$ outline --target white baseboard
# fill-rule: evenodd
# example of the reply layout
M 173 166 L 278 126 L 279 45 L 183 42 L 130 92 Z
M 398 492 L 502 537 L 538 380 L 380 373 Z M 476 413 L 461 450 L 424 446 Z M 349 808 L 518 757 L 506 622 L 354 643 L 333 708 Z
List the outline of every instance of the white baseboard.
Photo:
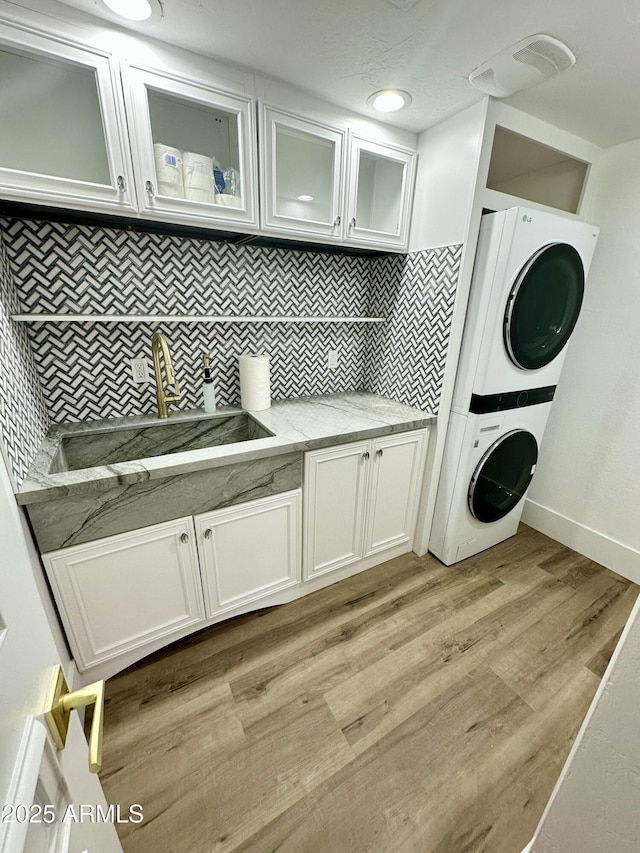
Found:
M 640 551 L 635 549 L 542 505 L 526 499 L 521 521 L 583 555 L 640 585 Z

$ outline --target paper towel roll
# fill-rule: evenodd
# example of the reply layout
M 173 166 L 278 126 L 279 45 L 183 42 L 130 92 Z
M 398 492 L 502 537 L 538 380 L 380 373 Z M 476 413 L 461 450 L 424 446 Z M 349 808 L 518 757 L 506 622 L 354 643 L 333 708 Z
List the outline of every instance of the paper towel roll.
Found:
M 212 201 L 212 184 L 213 158 L 199 153 L 184 151 L 182 166 L 185 198 L 192 200 L 206 202 Z
M 159 143 L 153 143 L 158 195 L 184 198 L 184 190 L 182 170 L 182 153 L 179 149 Z
M 271 406 L 270 391 L 270 376 L 269 355 L 250 355 L 244 354 L 239 357 L 240 382 L 241 392 L 241 408 L 253 411 L 265 410 Z

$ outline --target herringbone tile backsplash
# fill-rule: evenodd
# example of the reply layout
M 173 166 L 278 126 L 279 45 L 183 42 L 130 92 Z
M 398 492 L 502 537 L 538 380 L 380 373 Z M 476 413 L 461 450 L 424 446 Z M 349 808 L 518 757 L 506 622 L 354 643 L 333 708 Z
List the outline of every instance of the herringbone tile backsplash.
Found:
M 46 427 L 46 417 L 56 422 L 149 413 L 156 407 L 153 385 L 134 385 L 127 362 L 132 357 L 150 357 L 150 338 L 158 324 L 14 324 L 5 318 L 11 312 L 81 313 L 297 315 L 360 316 L 370 313 L 391 318 L 385 325 L 283 325 L 183 323 L 163 325 L 182 386 L 184 408 L 201 405 L 200 361 L 204 351 L 211 355 L 220 403 L 239 403 L 238 357 L 242 352 L 268 353 L 271 357 L 273 399 L 365 388 L 436 412 L 460 255 L 460 246 L 409 255 L 368 258 L 227 244 L 184 237 L 138 233 L 124 230 L 7 218 L 0 221 L 6 254 L 0 285 L 4 321 L 0 333 L 20 342 L 21 361 L 3 346 L 0 361 L 3 371 L 12 370 L 20 386 L 31 385 L 30 417 L 19 416 L 11 399 L 0 401 L 0 419 L 7 451 L 17 479 L 21 480 Z M 328 349 L 338 349 L 339 368 L 329 371 L 326 367 Z
M 48 428 L 50 423 L 28 337 L 26 325 L 12 322 L 10 315 L 20 308 L 3 240 L 0 235 L 0 435 L 2 439 L 2 451 L 6 458 L 8 470 L 14 478 L 16 487 L 21 482 Z

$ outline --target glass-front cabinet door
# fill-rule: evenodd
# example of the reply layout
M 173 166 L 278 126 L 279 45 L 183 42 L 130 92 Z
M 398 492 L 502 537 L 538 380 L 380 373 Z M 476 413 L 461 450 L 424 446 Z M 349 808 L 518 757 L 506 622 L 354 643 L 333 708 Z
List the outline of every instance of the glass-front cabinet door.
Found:
M 0 22 L 0 197 L 62 207 L 113 212 L 129 212 L 135 209 L 131 165 L 124 121 L 124 110 L 114 61 L 109 55 L 93 48 L 84 48 Z
M 352 135 L 350 149 L 349 192 L 347 203 L 347 239 L 355 242 L 386 246 L 407 247 L 410 207 L 413 188 L 416 154 L 405 149 L 370 142 Z
M 257 225 L 256 184 L 256 154 L 252 98 L 216 90 L 198 82 L 174 78 L 169 75 L 123 64 L 123 78 L 129 125 L 131 134 L 140 212 L 154 218 L 202 225 L 219 223 Z
M 342 166 L 344 133 L 340 130 L 266 106 L 262 114 L 262 178 L 263 226 L 267 229 L 312 235 L 339 240 L 342 235 L 341 209 L 342 199 Z

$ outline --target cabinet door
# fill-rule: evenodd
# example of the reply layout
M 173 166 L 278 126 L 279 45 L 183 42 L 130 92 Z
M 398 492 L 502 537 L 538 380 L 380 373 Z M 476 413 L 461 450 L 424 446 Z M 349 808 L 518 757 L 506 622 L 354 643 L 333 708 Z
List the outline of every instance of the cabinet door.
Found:
M 371 480 L 365 550 L 367 555 L 412 541 L 414 535 L 420 486 L 422 481 L 426 448 L 427 430 L 421 430 L 373 440 L 372 445 Z
M 363 554 L 363 539 L 368 471 L 370 460 L 370 442 L 364 441 L 325 450 L 315 451 L 305 454 L 305 467 L 304 579 L 307 580 L 350 564 L 360 559 Z
M 109 55 L 90 48 L 82 49 L 74 45 L 0 23 L 0 190 L 0 197 L 84 210 L 106 210 L 113 213 L 134 211 L 132 172 L 125 132 L 124 115 L 116 69 Z
M 262 112 L 262 182 L 263 226 L 268 229 L 340 239 L 342 233 L 341 222 L 343 151 L 344 133 L 340 130 L 294 116 L 265 105 Z
M 212 616 L 298 584 L 300 580 L 300 529 L 301 523 L 300 489 L 194 517 L 201 564 L 207 616 Z
M 141 211 L 153 218 L 204 225 L 256 225 L 256 150 L 252 99 L 215 90 L 203 84 L 172 78 L 169 74 L 154 72 L 123 63 L 123 81 L 136 175 L 136 183 Z
M 347 203 L 347 239 L 359 243 L 406 248 L 408 241 L 409 220 L 414 181 L 415 153 L 401 148 L 372 143 L 352 135 L 350 147 L 349 192 Z
M 76 662 L 81 670 L 96 663 L 109 660 L 134 649 L 141 649 L 141 658 L 145 644 L 160 638 L 168 638 L 205 618 L 192 518 L 185 518 L 49 553 L 43 557 Z

